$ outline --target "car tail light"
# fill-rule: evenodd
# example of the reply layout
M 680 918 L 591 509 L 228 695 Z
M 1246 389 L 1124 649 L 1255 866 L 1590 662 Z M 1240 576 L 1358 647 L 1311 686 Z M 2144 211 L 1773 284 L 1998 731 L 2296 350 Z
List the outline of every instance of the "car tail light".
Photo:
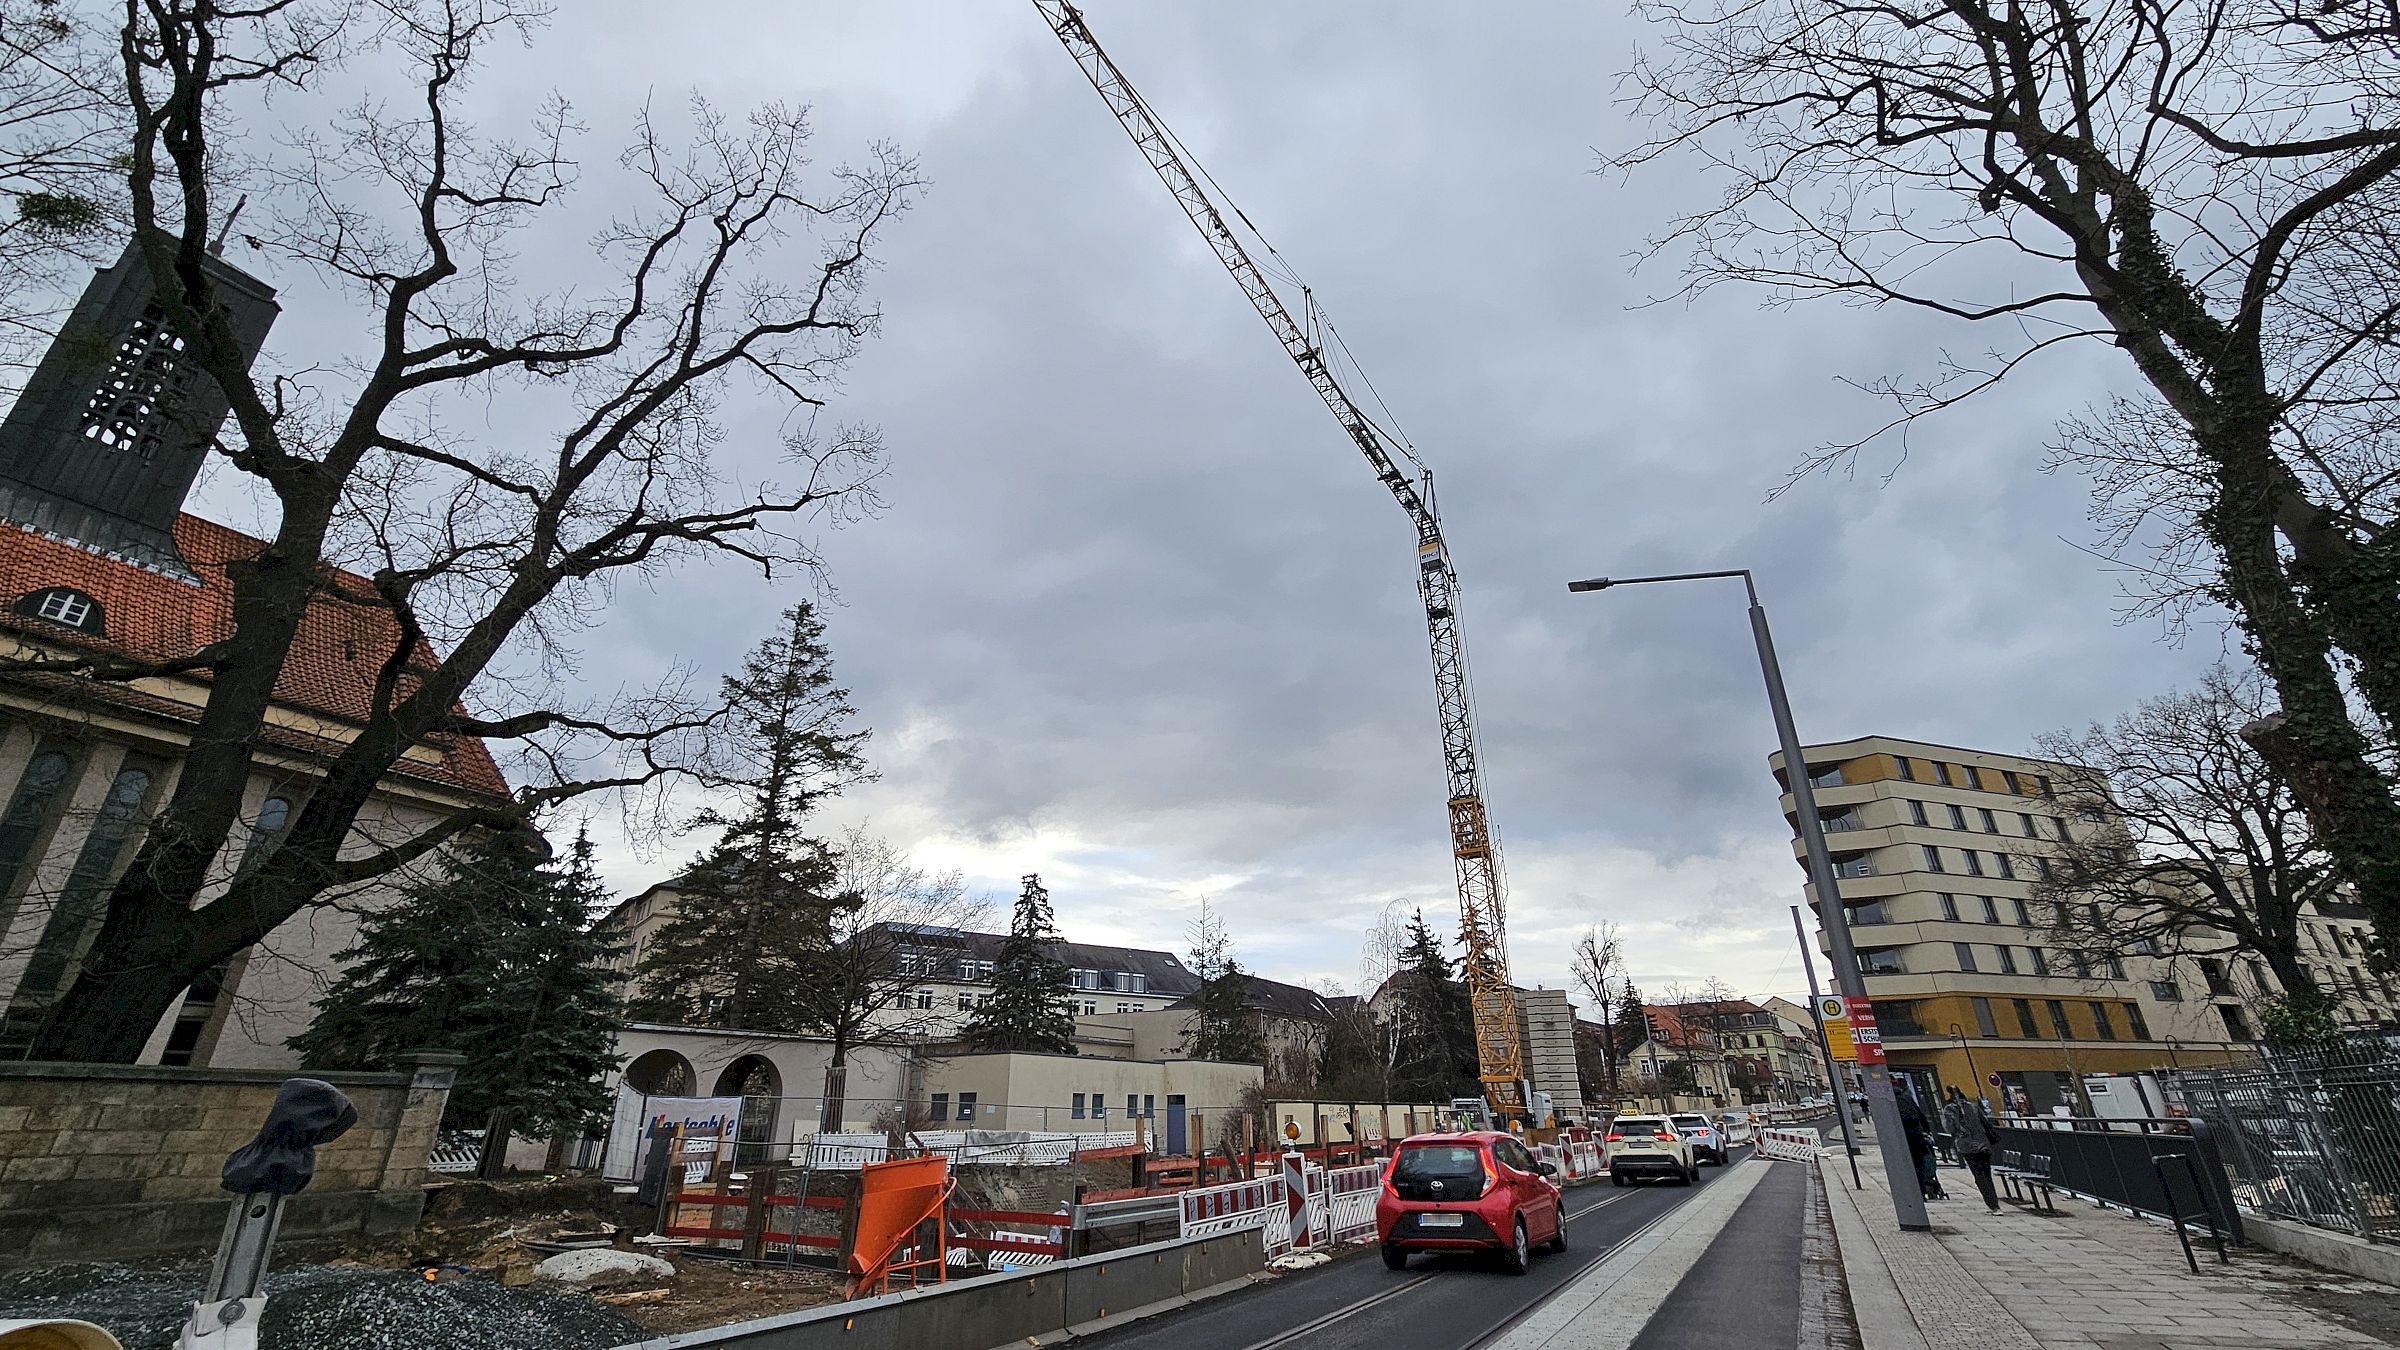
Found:
M 1381 1181 L 1383 1190 L 1394 1197 L 1400 1198 L 1393 1178 L 1397 1164 L 1397 1155 L 1382 1172 Z
M 1479 1155 L 1485 1180 L 1484 1188 L 1478 1195 L 1489 1194 L 1498 1184 L 1498 1176 L 1489 1153 L 1485 1152 Z
M 1604 1142 L 1617 1142 L 1622 1140 L 1623 1136 L 1618 1133 L 1610 1133 L 1605 1136 Z
M 1673 1141 L 1677 1136 L 1670 1132 L 1657 1132 L 1654 1137 L 1661 1140 Z

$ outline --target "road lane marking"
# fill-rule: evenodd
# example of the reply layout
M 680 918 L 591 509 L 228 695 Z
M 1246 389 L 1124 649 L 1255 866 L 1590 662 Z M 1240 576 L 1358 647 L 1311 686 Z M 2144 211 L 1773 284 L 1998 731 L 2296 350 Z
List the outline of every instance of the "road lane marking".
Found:
M 1318 1317 L 1300 1326 L 1284 1330 L 1271 1337 L 1253 1343 L 1242 1350 L 1272 1350 L 1347 1319 L 1437 1279 L 1445 1272 L 1427 1271 L 1402 1283 Z M 1565 1221 L 1570 1222 L 1633 1197 L 1629 1191 L 1604 1198 L 1566 1215 Z M 1668 1211 L 1669 1214 L 1682 1207 L 1680 1201 Z M 1575 1275 L 1581 1274 L 1584 1267 L 1579 1267 Z

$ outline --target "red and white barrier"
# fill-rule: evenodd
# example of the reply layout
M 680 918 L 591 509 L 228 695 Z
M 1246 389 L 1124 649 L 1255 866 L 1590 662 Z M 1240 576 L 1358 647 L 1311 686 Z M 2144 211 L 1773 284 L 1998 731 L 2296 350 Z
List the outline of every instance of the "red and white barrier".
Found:
M 1758 1154 L 1766 1159 L 1812 1161 L 1820 1155 L 1820 1137 L 1812 1131 L 1777 1128 L 1767 1128 L 1758 1131 Z

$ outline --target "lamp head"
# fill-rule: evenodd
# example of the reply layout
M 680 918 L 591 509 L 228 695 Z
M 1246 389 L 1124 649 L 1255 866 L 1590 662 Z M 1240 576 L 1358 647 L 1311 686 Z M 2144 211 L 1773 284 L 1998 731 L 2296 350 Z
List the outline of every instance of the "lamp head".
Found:
M 1594 578 L 1569 582 L 1567 588 L 1572 593 L 1578 593 L 1598 591 L 1609 588 L 1615 584 L 1610 578 Z

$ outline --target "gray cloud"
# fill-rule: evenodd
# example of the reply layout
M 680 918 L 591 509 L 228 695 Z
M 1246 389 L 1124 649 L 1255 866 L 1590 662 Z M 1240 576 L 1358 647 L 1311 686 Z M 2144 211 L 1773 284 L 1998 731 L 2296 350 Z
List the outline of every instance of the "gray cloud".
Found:
M 1429 0 L 1157 6 L 1094 0 L 1088 16 L 1128 72 L 1318 290 L 1439 477 L 1467 603 L 1494 812 L 1509 846 L 1517 974 L 1558 986 L 1573 933 L 1595 919 L 1625 924 L 1636 977 L 1651 985 L 1720 975 L 1753 994 L 1800 989 L 1785 909 L 1799 892 L 1764 759 L 1771 742 L 1736 588 L 1567 597 L 1569 576 L 1742 564 L 1759 569 L 1808 738 L 1887 732 L 2013 750 L 2041 729 L 2110 713 L 2205 661 L 2113 621 L 2113 581 L 2081 552 L 2082 485 L 2035 472 L 2049 422 L 2125 376 L 2100 349 L 2056 361 L 1984 405 L 1920 431 L 1887 487 L 1890 453 L 1765 501 L 1802 450 L 1873 424 L 1881 409 L 1836 378 L 1910 367 L 1943 342 L 1972 353 L 1976 336 L 1916 318 L 1826 307 L 1766 312 L 1747 294 L 1643 308 L 1674 276 L 1628 271 L 1641 239 L 1711 186 L 1667 171 L 1627 184 L 1592 173 L 1594 147 L 1633 140 L 1614 93 L 1638 29 L 1607 7 L 1538 3 L 1473 23 Z M 885 777 L 839 807 L 994 893 L 1041 869 L 1074 936 L 1176 947 L 1203 897 L 1231 916 L 1244 961 L 1283 978 L 1353 978 L 1366 926 L 1395 897 L 1446 917 L 1452 904 L 1429 678 L 1405 524 L 1026 4 L 698 3 L 662 26 L 655 6 L 588 2 L 477 86 L 493 110 L 521 109 L 550 83 L 572 93 L 595 132 L 591 162 L 645 99 L 815 100 L 825 162 L 887 136 L 920 155 L 933 188 L 884 255 L 885 333 L 851 373 L 839 415 L 881 423 L 893 453 L 887 515 L 827 539 L 841 601 L 828 624 Z M 784 593 L 726 569 L 628 588 L 584 655 L 587 681 L 635 680 L 675 659 L 720 671 L 761 633 Z M 282 343 L 337 341 L 345 316 L 287 277 Z M 731 469 L 767 472 L 774 429 L 738 407 Z M 616 848 L 611 878 L 637 887 L 675 861 Z

